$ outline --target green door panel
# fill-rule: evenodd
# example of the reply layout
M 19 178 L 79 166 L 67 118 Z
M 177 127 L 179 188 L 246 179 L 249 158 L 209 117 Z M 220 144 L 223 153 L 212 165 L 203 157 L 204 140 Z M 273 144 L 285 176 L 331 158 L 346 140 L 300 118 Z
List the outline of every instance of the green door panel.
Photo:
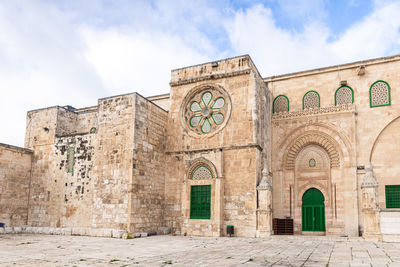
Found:
M 304 193 L 302 200 L 302 231 L 325 231 L 325 215 L 324 196 L 319 190 L 315 188 L 311 188 Z

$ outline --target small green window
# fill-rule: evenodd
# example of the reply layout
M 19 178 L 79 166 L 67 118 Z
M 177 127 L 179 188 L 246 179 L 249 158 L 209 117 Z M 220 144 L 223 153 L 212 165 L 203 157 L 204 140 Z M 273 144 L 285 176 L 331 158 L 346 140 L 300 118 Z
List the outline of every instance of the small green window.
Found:
M 400 208 L 400 185 L 387 185 L 385 186 L 386 204 L 386 208 Z
M 309 161 L 309 167 L 316 167 L 316 160 L 313 158 L 312 157 Z
M 289 102 L 288 98 L 284 95 L 279 95 L 274 99 L 273 104 L 273 113 L 285 112 L 289 112 Z
M 339 105 L 348 104 L 354 103 L 354 92 L 352 88 L 346 85 L 347 86 L 342 86 L 337 89 L 335 93 L 335 106 Z
M 378 80 L 371 85 L 369 93 L 370 95 L 370 107 L 374 107 L 387 106 L 391 105 L 390 87 L 388 83 L 384 81 L 380 80 Z
M 191 195 L 190 204 L 190 218 L 193 219 L 210 219 L 211 209 L 211 185 L 194 185 L 192 186 L 191 187 L 191 192 L 190 197 Z
M 318 93 L 318 92 L 311 90 L 312 91 L 308 91 L 303 97 L 303 109 L 318 108 L 320 107 L 320 97 Z
M 73 150 L 75 150 L 73 146 L 72 146 L 68 148 L 67 161 L 67 171 L 68 173 L 72 173 L 73 175 L 74 167 L 75 157 L 74 155 L 75 151 Z

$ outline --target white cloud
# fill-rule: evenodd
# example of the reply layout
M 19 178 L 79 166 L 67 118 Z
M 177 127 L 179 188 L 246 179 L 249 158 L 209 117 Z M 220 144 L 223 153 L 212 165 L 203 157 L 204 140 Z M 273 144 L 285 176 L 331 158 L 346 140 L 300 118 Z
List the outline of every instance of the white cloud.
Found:
M 276 24 L 271 10 L 261 5 L 256 5 L 249 9 L 237 11 L 232 20 L 226 22 L 226 26 L 231 42 L 237 54 L 248 53 L 252 56 L 261 73 L 266 76 L 274 75 L 343 63 L 398 53 L 398 42 L 400 35 L 400 16 L 396 15 L 400 13 L 400 6 L 399 2 L 388 3 L 377 5 L 376 9 L 362 20 L 349 27 L 344 33 L 332 41 L 328 39 L 333 35 L 328 27 L 319 20 L 307 22 L 303 30 L 295 32 L 280 28 Z
M 178 67 L 195 64 L 209 60 L 207 56 L 203 55 L 196 50 L 185 45 L 179 36 L 171 36 L 167 34 L 159 33 L 132 32 L 124 33 L 114 30 L 101 31 L 90 29 L 86 29 L 82 31 L 88 46 L 85 55 L 87 60 L 93 65 L 106 88 L 108 88 L 111 94 L 119 93 L 129 91 L 136 91 L 145 95 L 158 94 L 169 92 L 170 70 Z
M 31 109 L 41 108 L 46 106 L 71 104 L 82 105 L 91 105 L 96 103 L 96 99 L 91 99 L 98 91 L 102 92 L 103 87 L 94 70 L 84 59 L 82 52 L 86 47 L 74 30 L 74 25 L 70 25 L 66 15 L 51 7 L 31 4 L 29 2 L 22 4 L 11 4 L 3 2 L 0 6 L 0 86 L 2 94 L 0 100 L 0 123 L 2 127 L 0 134 L 0 142 L 23 145 L 26 112 Z
M 13 2 L 0 2 L 0 86 L 2 94 L 0 101 L 0 123 L 2 127 L 0 134 L 0 142 L 23 146 L 26 111 L 56 105 L 71 105 L 77 107 L 82 107 L 96 104 L 98 98 L 107 96 L 136 91 L 144 95 L 150 95 L 169 92 L 170 69 L 209 60 L 209 55 L 217 52 L 216 47 L 198 27 L 206 23 L 205 19 L 215 18 L 217 12 L 209 12 L 207 16 L 197 13 L 196 8 L 209 9 L 197 3 L 187 4 L 178 2 L 168 5 L 162 2 L 150 4 L 145 1 L 139 4 L 128 1 L 129 8 L 98 5 L 96 1 L 88 2 L 88 6 L 77 4 L 78 10 L 68 6 L 68 1 L 62 8 L 51 2 L 26 1 L 21 3 Z M 174 10 L 178 10 L 196 21 L 196 23 L 186 23 L 183 17 L 175 17 Z M 86 19 L 85 14 L 90 9 L 97 10 L 98 14 Z M 173 9 L 176 4 L 182 4 L 182 9 Z M 125 14 L 126 18 L 121 18 L 119 14 Z
M 313 23 L 306 25 L 302 32 L 293 32 L 277 27 L 271 10 L 266 8 L 261 5 L 257 5 L 247 10 L 237 12 L 233 20 L 225 24 L 233 46 L 238 54 L 246 53 L 250 54 L 263 75 L 271 75 L 294 71 L 321 65 L 326 63 L 325 59 L 318 57 L 327 51 L 325 40 L 329 37 L 329 30 L 319 23 Z
M 100 97 L 135 91 L 145 95 L 169 92 L 170 69 L 239 54 L 250 54 L 263 75 L 272 75 L 397 53 L 400 41 L 399 3 L 386 0 L 375 0 L 373 12 L 347 29 L 332 42 L 332 34 L 324 18 L 326 14 L 323 0 L 295 1 L 282 1 L 280 6 L 291 18 L 302 24 L 301 31 L 287 30 L 276 25 L 273 12 L 262 4 L 243 10 L 234 10 L 228 0 L 220 1 L 167 1 L 163 0 L 143 1 L 117 1 L 105 3 L 100 1 L 0 1 L 0 89 L 2 94 L 0 100 L 0 142 L 23 146 L 26 110 L 49 106 L 69 104 L 78 107 L 95 105 Z M 317 8 L 319 16 L 312 16 Z

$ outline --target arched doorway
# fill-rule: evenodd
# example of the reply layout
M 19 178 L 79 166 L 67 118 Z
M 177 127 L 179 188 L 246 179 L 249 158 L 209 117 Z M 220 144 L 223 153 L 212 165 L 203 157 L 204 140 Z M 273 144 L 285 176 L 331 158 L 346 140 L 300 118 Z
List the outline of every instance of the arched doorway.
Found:
M 302 231 L 325 231 L 325 212 L 324 197 L 322 193 L 318 189 L 314 188 L 309 188 L 304 194 L 302 198 Z

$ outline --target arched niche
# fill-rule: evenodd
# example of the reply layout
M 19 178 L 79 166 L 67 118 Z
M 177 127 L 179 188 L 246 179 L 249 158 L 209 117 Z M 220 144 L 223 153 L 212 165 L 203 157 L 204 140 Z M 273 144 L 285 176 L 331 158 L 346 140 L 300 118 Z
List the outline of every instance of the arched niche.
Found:
M 373 166 L 376 177 L 379 184 L 378 193 L 379 197 L 378 199 L 380 208 L 386 208 L 386 198 L 385 185 L 400 185 L 400 173 L 399 169 L 400 163 L 400 135 L 399 131 L 400 127 L 400 117 L 397 117 L 385 126 L 379 134 L 373 144 L 370 154 L 370 160 Z

